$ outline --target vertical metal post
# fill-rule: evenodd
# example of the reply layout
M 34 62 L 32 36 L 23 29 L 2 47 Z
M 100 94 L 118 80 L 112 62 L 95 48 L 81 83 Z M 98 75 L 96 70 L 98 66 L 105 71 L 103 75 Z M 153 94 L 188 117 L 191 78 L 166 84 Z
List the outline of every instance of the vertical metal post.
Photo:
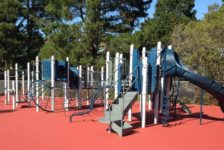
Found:
M 45 97 L 45 95 L 44 88 L 45 88 L 43 83 L 42 85 L 41 83 L 41 101 L 42 103 Z M 43 80 L 44 79 L 43 72 L 41 74 L 41 80 Z M 45 66 L 41 65 L 41 70 L 45 70 L 44 69 L 43 67 Z
M 158 113 L 159 103 L 159 91 L 157 91 L 157 93 L 155 95 L 155 102 L 154 106 L 155 104 L 154 111 L 154 124 L 158 124 L 158 115 L 159 111 Z M 161 68 L 159 67 L 158 66 L 160 66 L 161 62 L 160 58 L 161 60 L 160 54 L 162 50 L 161 46 L 161 42 L 158 42 L 157 45 L 157 59 L 156 64 L 157 64 L 157 68 Z M 158 77 L 157 79 L 159 79 Z M 159 86 L 158 84 L 157 86 Z
M 55 109 L 55 90 L 54 92 L 55 84 L 55 59 L 54 55 L 52 56 L 51 57 L 51 111 L 54 111 Z
M 15 96 L 15 81 L 12 81 L 12 94 L 13 92 L 12 97 L 12 108 L 14 111 L 16 107 Z
M 27 66 L 27 93 L 30 93 L 30 64 L 28 61 Z M 27 95 L 27 96 L 28 99 L 26 100 L 30 101 L 30 95 Z
M 70 79 L 69 81 L 70 75 L 70 64 L 69 57 L 66 57 L 67 67 L 67 87 L 68 87 L 70 83 L 69 84 Z
M 201 89 L 200 103 L 200 125 L 202 125 L 203 109 L 203 103 L 204 91 L 205 90 Z
M 25 95 L 25 76 L 24 78 L 25 75 L 23 70 L 22 72 L 22 94 L 24 99 Z
M 132 74 L 131 74 L 133 70 L 133 56 L 134 46 L 135 45 L 131 44 L 130 49 L 130 59 L 129 72 L 130 76 L 129 81 L 129 86 L 132 86 Z M 130 108 L 128 112 L 128 121 L 131 121 L 132 119 L 132 108 Z
M 16 62 L 15 67 L 15 96 L 16 106 L 18 106 L 19 99 L 18 96 L 18 65 Z
M 146 50 L 144 46 L 142 53 L 142 58 L 143 56 L 142 61 L 143 66 L 142 71 L 143 80 L 142 83 L 143 83 L 142 86 L 142 105 L 141 103 L 142 109 L 141 108 L 142 112 L 142 116 L 141 127 L 144 128 L 145 128 L 146 124 L 146 109 L 147 93 L 148 86 L 147 83 L 148 83 L 147 78 L 148 66 L 147 57 L 145 57 Z
M 110 74 L 109 76 L 110 72 L 110 54 L 108 51 L 106 54 L 106 80 L 105 87 L 106 85 L 105 93 L 106 91 L 105 99 L 106 103 L 105 101 L 105 111 L 108 107 L 109 103 L 108 101 L 109 97 L 109 91 L 108 93 L 109 89 L 108 87 L 109 85 L 110 80 L 109 82 Z
M 67 67 L 67 82 L 64 82 L 64 107 L 68 112 L 68 110 L 69 104 L 68 106 L 69 103 L 67 95 L 67 89 L 69 85 L 69 68 L 70 66 L 69 61 L 69 57 L 66 57 Z
M 4 96 L 5 102 L 5 106 L 7 103 L 7 71 L 4 71 L 4 92 L 5 98 Z
M 7 71 L 7 104 L 9 104 L 10 100 L 10 73 L 8 69 Z
M 163 108 L 163 103 L 164 91 L 165 89 L 164 84 L 165 80 L 163 76 L 161 78 L 161 83 L 160 81 L 161 86 L 160 97 L 160 101 L 159 99 L 160 103 L 160 111 L 162 114 Z
M 34 71 L 31 71 L 31 82 L 34 83 Z M 32 84 L 32 89 L 31 93 L 35 96 L 34 89 L 34 84 Z
M 78 94 L 79 92 L 78 99 L 78 108 L 81 109 L 82 107 L 82 97 L 81 93 L 82 87 L 82 67 L 83 66 L 79 65 L 79 89 L 77 90 L 79 90 Z
M 88 88 L 87 99 L 86 104 L 88 107 L 89 103 L 89 94 L 90 80 L 90 67 L 87 67 L 87 90 Z
M 68 112 L 68 104 L 67 91 L 67 83 L 65 82 L 63 83 L 64 91 L 64 107 Z
M 94 85 L 94 79 L 93 75 L 94 71 L 94 67 L 92 65 L 90 68 L 90 86 L 93 87 Z
M 118 94 L 119 96 L 121 92 L 122 82 L 122 71 L 123 67 L 122 69 L 123 59 L 123 54 L 119 54 L 119 62 L 118 66 L 119 68 L 118 73 L 119 71 L 118 76 L 119 74 L 118 79 Z M 123 89 L 124 89 L 125 85 L 123 83 Z M 124 90 L 123 90 L 123 94 L 124 94 Z
M 104 67 L 101 67 L 101 86 L 104 86 Z
M 37 81 L 36 84 L 36 102 L 38 106 L 39 104 L 39 86 L 38 82 L 39 78 L 39 59 L 37 55 L 35 63 L 36 63 L 36 65 L 35 70 L 36 68 L 35 72 L 36 80 Z M 39 108 L 40 107 L 36 106 L 36 112 L 39 112 Z
M 119 53 L 116 53 L 115 60 L 115 67 L 114 82 L 115 82 L 114 87 L 115 91 L 114 92 L 114 98 L 115 100 L 118 96 L 118 83 L 119 69 L 118 71 L 119 63 Z

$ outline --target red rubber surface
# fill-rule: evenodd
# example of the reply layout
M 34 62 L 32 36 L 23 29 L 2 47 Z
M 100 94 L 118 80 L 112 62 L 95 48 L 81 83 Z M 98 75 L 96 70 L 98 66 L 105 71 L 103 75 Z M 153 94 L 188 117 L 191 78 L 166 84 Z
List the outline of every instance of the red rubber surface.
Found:
M 204 106 L 203 108 L 205 113 L 203 121 L 203 125 L 199 125 L 199 106 L 190 106 L 193 114 L 189 116 L 179 112 L 176 120 L 170 122 L 170 127 L 163 127 L 160 125 L 152 126 L 153 114 L 149 112 L 147 115 L 149 119 L 148 122 L 149 123 L 145 129 L 140 128 L 140 123 L 137 118 L 133 117 L 133 125 L 135 126 L 134 133 L 130 135 L 121 138 L 116 133 L 107 133 L 107 124 L 98 123 L 98 119 L 103 116 L 101 108 L 98 108 L 89 115 L 75 117 L 73 123 L 69 123 L 69 116 L 70 112 L 47 113 L 43 112 L 36 113 L 34 108 L 19 108 L 15 111 L 10 111 L 11 106 L 5 106 L 3 100 L 1 100 L 0 105 L 0 150 L 96 150 L 141 150 L 145 149 L 156 150 L 174 150 L 178 149 L 183 150 L 224 150 L 224 122 L 222 118 L 224 117 L 218 106 Z M 133 110 L 138 113 L 139 107 L 136 103 Z

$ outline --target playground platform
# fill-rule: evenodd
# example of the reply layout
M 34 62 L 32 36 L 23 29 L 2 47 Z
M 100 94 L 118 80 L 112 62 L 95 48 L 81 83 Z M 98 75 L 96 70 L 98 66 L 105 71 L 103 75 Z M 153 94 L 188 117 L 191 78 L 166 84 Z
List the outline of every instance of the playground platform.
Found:
M 147 125 L 145 129 L 141 128 L 140 120 L 138 121 L 139 114 L 137 113 L 134 115 L 132 123 L 135 129 L 133 134 L 124 137 L 120 137 L 113 133 L 107 133 L 106 130 L 108 126 L 106 124 L 98 123 L 98 119 L 103 116 L 103 108 L 99 107 L 97 108 L 91 113 L 87 115 L 75 117 L 72 123 L 69 122 L 69 115 L 73 112 L 67 112 L 49 113 L 43 112 L 35 113 L 35 107 L 31 108 L 19 108 L 15 111 L 10 111 L 11 107 L 5 106 L 3 101 L 1 101 L 0 108 L 0 149 L 3 150 L 96 150 L 141 150 L 145 149 L 152 150 L 173 150 L 177 149 L 186 150 L 223 150 L 224 148 L 223 140 L 224 136 L 224 118 L 223 114 L 218 106 L 204 106 L 203 109 L 204 113 L 203 120 L 203 125 L 199 125 L 199 115 L 200 107 L 197 105 L 189 105 L 192 111 L 192 115 L 185 115 L 182 111 L 177 111 L 177 116 L 175 120 L 171 119 L 169 127 L 162 127 L 162 125 L 153 125 L 153 116 L 152 112 L 147 112 Z M 139 104 L 136 102 L 133 107 L 134 112 L 139 112 Z M 21 107 L 25 104 L 20 104 Z

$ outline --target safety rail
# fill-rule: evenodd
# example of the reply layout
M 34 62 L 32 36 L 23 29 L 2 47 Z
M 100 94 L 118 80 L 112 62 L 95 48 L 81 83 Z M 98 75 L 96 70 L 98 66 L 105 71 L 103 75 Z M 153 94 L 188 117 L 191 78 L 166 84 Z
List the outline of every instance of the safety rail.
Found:
M 121 133 L 122 131 L 121 136 L 123 133 L 123 121 L 124 113 L 123 115 L 124 111 L 124 96 L 130 89 L 137 80 L 138 78 L 138 72 L 137 75 L 134 81 L 133 80 L 126 91 L 124 91 L 124 86 L 126 82 L 127 84 L 127 81 L 129 81 L 131 75 L 138 69 L 139 65 L 137 65 L 133 70 L 126 78 L 127 79 L 123 80 L 123 90 L 122 97 L 123 97 L 122 104 L 122 108 L 121 108 L 117 105 L 110 104 L 108 108 L 109 108 L 109 131 L 111 131 L 111 127 L 112 123 L 111 118 L 111 108 L 112 106 L 116 106 L 121 112 L 122 113 L 121 116 Z
M 102 90 L 104 89 L 108 86 L 106 85 L 105 87 L 105 83 L 110 80 L 113 76 L 113 73 L 108 79 L 104 81 L 104 86 L 102 86 L 99 88 L 98 88 L 97 92 L 93 95 L 90 102 L 90 106 L 89 110 L 81 112 L 71 114 L 70 117 L 70 122 L 72 122 L 72 118 L 75 116 L 84 115 L 90 113 L 94 108 L 94 103 L 96 99 L 100 93 L 101 91 L 105 91 L 104 94 L 106 94 L 110 92 L 112 88 L 113 90 L 114 88 L 114 84 L 118 82 L 118 80 L 114 82 L 110 83 L 110 87 L 109 90 Z M 117 69 L 112 72 L 114 72 L 118 71 L 118 69 Z M 115 99 L 117 99 L 116 97 Z

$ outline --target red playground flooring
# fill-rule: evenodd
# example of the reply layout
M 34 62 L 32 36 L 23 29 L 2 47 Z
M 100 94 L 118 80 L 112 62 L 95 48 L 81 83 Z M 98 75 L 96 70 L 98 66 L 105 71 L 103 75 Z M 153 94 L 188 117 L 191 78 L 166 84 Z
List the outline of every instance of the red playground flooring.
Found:
M 132 124 L 135 128 L 133 134 L 124 137 L 120 137 L 114 133 L 107 133 L 107 125 L 98 122 L 98 119 L 103 117 L 102 108 L 96 108 L 93 112 L 88 115 L 74 117 L 74 121 L 70 124 L 69 119 L 69 115 L 73 112 L 63 112 L 63 111 L 56 113 L 35 112 L 35 108 L 22 108 L 18 107 L 16 111 L 10 111 L 11 106 L 5 106 L 1 100 L 0 107 L 0 150 L 96 150 L 147 150 L 224 150 L 224 141 L 223 143 L 224 135 L 224 115 L 217 106 L 204 106 L 203 108 L 204 114 L 203 125 L 199 125 L 199 106 L 195 105 L 191 105 L 190 107 L 193 114 L 187 115 L 179 111 L 175 120 L 171 119 L 169 127 L 162 127 L 162 125 L 153 125 L 153 112 L 147 112 L 148 124 L 145 129 L 140 128 L 140 123 L 138 119 L 139 114 L 137 113 L 134 115 Z M 139 109 L 138 104 L 134 104 L 133 108 L 136 113 Z

